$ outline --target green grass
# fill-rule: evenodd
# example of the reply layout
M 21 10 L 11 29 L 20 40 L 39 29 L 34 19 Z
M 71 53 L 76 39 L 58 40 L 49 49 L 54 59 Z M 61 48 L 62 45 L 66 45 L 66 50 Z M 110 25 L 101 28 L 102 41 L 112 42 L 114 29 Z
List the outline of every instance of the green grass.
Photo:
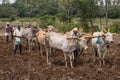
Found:
M 81 23 L 79 18 L 73 18 L 71 21 L 71 23 L 67 23 L 65 22 L 63 23 L 58 20 L 51 21 L 53 20 L 49 19 L 45 20 L 47 21 L 40 20 L 40 18 L 16 18 L 17 20 L 23 22 L 23 25 L 25 25 L 29 23 L 30 21 L 30 23 L 33 22 L 37 22 L 37 26 L 39 23 L 40 27 L 44 28 L 48 25 L 52 23 L 53 25 L 61 31 L 67 30 L 68 31 L 72 29 L 70 28 L 77 27 L 81 27 Z M 6 23 L 7 22 L 9 21 L 9 18 L 0 18 L 0 30 L 3 31 Z M 110 26 L 114 27 L 113 24 L 118 24 L 120 21 L 120 19 L 108 19 L 108 21 L 110 25 Z M 100 23 L 100 19 L 98 18 L 97 18 L 93 20 L 93 23 L 95 26 L 96 29 L 98 27 Z M 105 26 L 105 18 L 102 18 L 101 21 Z M 89 30 L 89 31 L 93 31 L 91 30 L 93 29 Z M 119 26 L 120 27 L 119 25 L 116 26 Z M 116 31 L 115 29 L 114 31 Z

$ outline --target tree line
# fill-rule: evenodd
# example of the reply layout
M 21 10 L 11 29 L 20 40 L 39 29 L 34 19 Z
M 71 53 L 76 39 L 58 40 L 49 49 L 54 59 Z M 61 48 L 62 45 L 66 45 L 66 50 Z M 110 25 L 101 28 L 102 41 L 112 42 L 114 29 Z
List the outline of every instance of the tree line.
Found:
M 74 17 L 72 16 L 76 17 L 87 18 L 85 17 L 90 18 L 101 17 L 105 17 L 105 8 L 104 6 L 100 6 L 96 5 L 97 4 L 93 1 L 95 0 L 16 0 L 15 3 L 11 4 L 9 4 L 9 2 L 4 3 L 0 5 L 0 17 L 3 18 L 7 18 L 11 16 L 12 15 L 14 15 L 20 17 L 38 17 L 46 15 L 59 16 L 66 16 L 67 18 Z M 115 6 L 109 5 L 108 8 L 108 18 L 120 18 L 120 7 L 119 5 Z
M 98 18 L 100 19 L 106 17 L 106 10 L 105 6 L 101 5 L 97 5 L 97 3 L 93 0 L 16 0 L 15 3 L 11 4 L 10 5 L 9 0 L 2 0 L 4 1 L 0 6 L 0 18 L 11 18 L 11 20 L 15 20 L 14 18 L 18 17 L 23 18 L 27 18 L 25 17 L 32 18 L 37 18 L 41 21 L 39 21 L 40 25 L 44 27 L 51 24 L 54 25 L 59 26 L 57 27 L 61 30 L 69 30 L 75 26 L 83 26 L 84 30 L 89 31 L 91 31 L 91 29 L 95 29 L 94 30 L 98 29 L 98 26 L 94 26 L 93 23 L 94 19 Z M 109 0 L 107 0 L 108 2 L 108 9 L 107 7 L 108 14 L 108 18 L 110 18 L 115 19 L 120 18 L 120 5 L 111 5 L 109 4 Z M 119 24 L 117 23 L 116 27 L 113 28 L 114 32 L 117 32 L 114 30 L 120 30 L 120 29 L 116 29 L 119 28 Z M 79 21 L 73 23 L 73 18 L 75 18 Z M 101 24 L 101 19 L 100 22 Z M 112 26 L 114 26 L 113 24 Z M 58 20 L 60 21 L 57 21 Z

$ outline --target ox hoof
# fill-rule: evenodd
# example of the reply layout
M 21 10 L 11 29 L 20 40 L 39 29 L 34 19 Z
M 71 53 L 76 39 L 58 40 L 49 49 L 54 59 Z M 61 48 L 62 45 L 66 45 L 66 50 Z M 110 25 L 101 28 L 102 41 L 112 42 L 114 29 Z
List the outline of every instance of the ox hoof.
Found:
M 65 69 L 67 69 L 69 68 L 65 66 Z
M 65 65 L 66 70 L 67 68 L 69 67 Z
M 102 68 L 98 68 L 98 72 L 102 72 L 104 70 Z
M 93 62 L 96 62 L 96 59 L 93 59 Z
M 73 69 L 73 66 L 70 67 Z
M 50 63 L 50 62 L 46 64 L 48 65 L 53 65 Z

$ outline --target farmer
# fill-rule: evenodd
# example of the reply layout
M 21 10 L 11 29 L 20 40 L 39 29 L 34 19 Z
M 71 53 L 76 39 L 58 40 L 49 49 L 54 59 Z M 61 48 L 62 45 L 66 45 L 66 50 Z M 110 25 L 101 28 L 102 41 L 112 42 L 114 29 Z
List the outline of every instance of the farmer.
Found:
M 13 35 L 15 38 L 15 45 L 14 54 L 16 54 L 16 51 L 19 45 L 20 54 L 22 54 L 22 29 L 21 29 L 19 24 L 15 30 L 14 29 Z
M 10 28 L 10 23 L 8 22 L 6 22 L 5 31 L 6 43 L 9 42 L 9 35 L 11 27 Z
M 73 31 L 72 36 L 79 36 L 78 31 L 79 30 L 75 27 L 72 31 L 72 33 Z M 80 50 L 79 46 L 78 49 L 77 47 L 74 51 L 74 56 L 77 57 Z
M 73 30 L 72 36 L 78 36 L 78 29 L 75 27 Z

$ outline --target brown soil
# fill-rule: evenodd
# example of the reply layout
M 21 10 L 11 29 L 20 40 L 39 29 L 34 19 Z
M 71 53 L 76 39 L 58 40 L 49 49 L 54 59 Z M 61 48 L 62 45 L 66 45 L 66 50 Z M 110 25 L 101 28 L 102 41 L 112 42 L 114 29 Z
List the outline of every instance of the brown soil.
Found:
M 22 55 L 19 54 L 19 50 L 15 56 L 13 53 L 13 43 L 6 44 L 5 42 L 5 38 L 4 37 L 0 37 L 0 80 L 120 80 L 120 44 L 117 42 L 120 42 L 120 35 L 117 35 L 114 37 L 115 41 L 111 46 L 109 51 L 109 55 L 106 56 L 105 62 L 106 64 L 102 66 L 102 68 L 99 67 L 98 60 L 95 62 L 93 62 L 94 54 L 93 55 L 93 50 L 90 44 L 89 45 L 89 49 L 83 52 L 83 54 L 82 54 L 74 65 L 74 68 L 65 68 L 65 63 L 63 55 L 64 54 L 60 51 L 56 50 L 53 52 L 51 57 L 50 60 L 52 63 L 52 65 L 50 66 L 46 65 L 46 56 L 41 57 L 40 52 L 39 54 L 37 48 L 35 48 L 30 52 L 26 49 L 24 49 L 24 54 Z M 44 53 L 45 55 L 45 50 Z

